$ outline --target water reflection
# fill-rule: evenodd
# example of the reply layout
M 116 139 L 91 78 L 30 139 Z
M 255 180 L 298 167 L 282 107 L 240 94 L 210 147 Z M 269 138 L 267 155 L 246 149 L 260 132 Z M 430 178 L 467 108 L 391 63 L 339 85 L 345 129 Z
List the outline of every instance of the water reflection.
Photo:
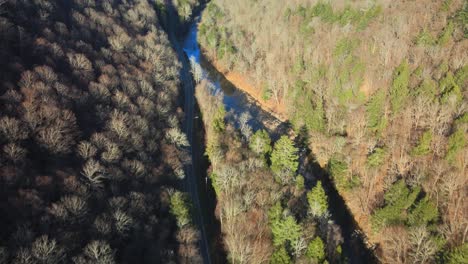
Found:
M 228 113 L 227 118 L 238 127 L 246 121 L 240 119 L 240 117 L 250 116 L 251 118 L 246 123 L 255 131 L 259 129 L 267 129 L 273 138 L 277 138 L 280 134 L 285 133 L 287 129 L 287 125 L 282 123 L 270 114 L 259 107 L 251 97 L 238 89 L 211 65 L 208 61 L 203 59 L 197 39 L 199 18 L 197 18 L 195 23 L 193 23 L 188 34 L 184 42 L 183 50 L 192 63 L 192 70 L 194 74 L 202 76 L 210 81 L 215 87 L 215 93 L 221 92 L 223 97 L 223 102 Z

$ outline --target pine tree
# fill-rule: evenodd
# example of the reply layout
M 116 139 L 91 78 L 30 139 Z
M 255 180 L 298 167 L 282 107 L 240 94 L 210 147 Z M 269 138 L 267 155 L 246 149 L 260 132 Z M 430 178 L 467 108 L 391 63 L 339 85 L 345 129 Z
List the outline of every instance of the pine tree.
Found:
M 384 89 L 381 89 L 372 95 L 366 107 L 368 128 L 373 131 L 379 133 L 386 126 L 385 111 L 385 103 L 386 95 Z
M 309 210 L 311 214 L 315 217 L 319 217 L 324 215 L 327 211 L 328 209 L 328 205 L 327 196 L 324 189 L 323 189 L 321 181 L 318 181 L 316 186 L 310 191 L 308 192 L 307 197 L 309 205 Z
M 290 264 L 292 263 L 291 259 L 286 250 L 284 246 L 278 248 L 273 254 L 270 261 L 270 264 Z
M 291 180 L 293 175 L 297 171 L 298 167 L 298 149 L 294 145 L 293 141 L 286 136 L 282 136 L 274 145 L 274 149 L 271 156 L 271 168 L 274 173 L 279 177 L 282 183 L 285 183 Z
M 395 114 L 399 112 L 403 106 L 409 93 L 408 85 L 409 83 L 410 72 L 408 62 L 405 60 L 397 67 L 395 71 L 393 83 L 390 92 L 391 102 L 392 106 L 393 114 Z
M 314 263 L 321 263 L 324 259 L 325 261 L 325 247 L 324 243 L 321 238 L 317 236 L 317 237 L 310 242 L 307 248 L 306 256 Z

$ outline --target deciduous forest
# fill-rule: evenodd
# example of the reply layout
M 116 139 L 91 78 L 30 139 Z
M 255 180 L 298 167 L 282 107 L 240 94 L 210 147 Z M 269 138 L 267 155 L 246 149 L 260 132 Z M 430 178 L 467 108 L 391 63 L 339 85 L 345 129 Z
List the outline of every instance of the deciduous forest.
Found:
M 0 0 L 0 264 L 125 263 L 243 263 L 266 264 L 311 263 L 432 263 L 468 264 L 468 64 L 468 2 L 464 0 L 374 0 L 370 1 L 318 0 L 101 0 Z
M 468 77 L 467 2 L 454 0 L 436 1 L 252 1 L 236 1 L 216 0 L 209 3 L 202 16 L 198 38 L 207 60 L 213 63 L 219 71 L 238 78 L 231 78 L 233 83 L 248 82 L 250 87 L 239 87 L 257 99 L 259 103 L 289 121 L 295 131 L 306 130 L 309 137 L 310 157 L 324 168 L 360 227 L 364 232 L 379 261 L 386 263 L 466 263 L 468 256 L 466 240 L 468 224 L 466 193 L 468 147 L 467 142 L 467 89 Z M 273 226 L 273 249 L 288 255 L 297 263 L 307 251 L 298 252 L 291 243 L 279 243 Z M 277 162 L 289 164 L 287 150 L 282 148 L 279 159 L 272 151 L 270 159 L 273 176 L 278 169 Z M 326 260 L 333 263 L 337 262 L 329 253 Z M 258 139 L 253 136 L 251 144 L 256 145 Z M 318 203 L 316 199 L 312 199 L 312 205 Z M 307 237 L 303 230 L 300 237 Z M 262 179 L 262 187 L 268 186 Z M 283 187 L 288 185 L 279 181 Z M 309 208 L 309 214 L 315 211 Z
M 149 1 L 91 1 L 87 0 L 65 1 L 0 1 L 1 68 L 0 73 L 0 168 L 1 196 L 0 263 L 191 263 L 199 261 L 198 244 L 199 233 L 191 221 L 190 203 L 180 186 L 188 156 L 184 149 L 188 142 L 181 130 L 182 112 L 180 106 L 180 63 L 161 25 L 166 21 L 165 5 Z

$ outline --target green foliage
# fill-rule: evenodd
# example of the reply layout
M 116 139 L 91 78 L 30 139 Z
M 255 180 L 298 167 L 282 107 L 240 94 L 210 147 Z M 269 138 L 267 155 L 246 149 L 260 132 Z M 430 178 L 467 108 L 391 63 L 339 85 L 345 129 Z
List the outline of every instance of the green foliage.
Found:
M 316 98 L 315 100 L 307 96 L 303 96 L 296 99 L 296 104 L 301 106 L 300 108 L 296 108 L 294 114 L 293 122 L 296 127 L 300 127 L 304 125 L 311 131 L 323 132 L 325 128 L 325 112 L 323 106 L 323 102 L 321 98 Z
M 366 28 L 371 21 L 381 13 L 381 8 L 378 4 L 373 6 L 367 10 L 357 10 L 347 6 L 343 11 L 339 12 L 334 12 L 331 3 L 319 2 L 312 7 L 307 9 L 302 6 L 299 7 L 296 13 L 307 20 L 310 20 L 314 17 L 318 17 L 324 22 L 332 24 L 333 23 L 339 23 L 342 27 L 348 24 L 352 24 L 356 26 L 357 30 L 362 30 Z
M 317 237 L 310 242 L 307 248 L 306 255 L 309 259 L 311 261 L 315 263 L 320 263 L 325 260 L 325 247 L 324 243 L 321 238 L 317 236 Z
M 437 39 L 437 44 L 442 46 L 446 44 L 450 39 L 454 31 L 454 26 L 453 22 L 450 21 L 439 36 L 438 41 Z
M 321 181 L 318 181 L 316 186 L 310 191 L 307 193 L 307 197 L 309 205 L 309 212 L 315 217 L 319 217 L 324 215 L 328 210 L 328 205 L 327 196 L 324 189 L 323 189 Z
M 291 264 L 293 263 L 284 246 L 282 246 L 276 249 L 276 250 L 272 255 L 270 260 L 270 264 Z
M 418 45 L 422 45 L 431 46 L 435 44 L 436 42 L 436 40 L 429 31 L 425 28 L 418 34 L 418 35 L 415 40 L 415 43 Z
M 310 13 L 313 17 L 320 17 L 322 21 L 330 23 L 336 22 L 337 18 L 334 13 L 332 7 L 330 3 L 326 3 L 320 2 L 311 8 Z
M 430 153 L 431 151 L 432 133 L 431 131 L 427 131 L 425 132 L 424 132 L 419 140 L 418 144 L 412 149 L 411 154 L 411 155 L 418 156 L 426 155 Z
M 385 149 L 381 148 L 375 148 L 373 153 L 370 154 L 367 158 L 367 166 L 373 168 L 378 167 L 384 163 L 387 153 Z
M 450 251 L 445 257 L 443 263 L 452 264 L 468 264 L 468 243 L 463 243 L 462 245 L 455 248 Z
M 390 96 L 393 114 L 397 114 L 402 108 L 408 96 L 409 92 L 408 86 L 409 82 L 409 78 L 410 72 L 408 62 L 405 60 L 396 68 L 392 85 L 390 92 Z
M 449 137 L 448 142 L 447 152 L 445 158 L 451 163 L 453 163 L 459 151 L 463 149 L 466 145 L 466 137 L 464 132 L 461 128 L 455 132 Z
M 375 5 L 371 7 L 371 8 L 366 11 L 365 11 L 363 15 L 358 16 L 357 25 L 357 29 L 360 30 L 365 30 L 363 29 L 367 28 L 368 24 L 382 12 L 382 9 L 380 5 Z
M 385 203 L 384 207 L 376 210 L 372 215 L 371 220 L 372 227 L 374 231 L 378 231 L 382 228 L 386 226 L 400 224 L 404 223 L 407 219 L 406 210 L 410 208 L 414 203 L 420 192 L 419 188 L 409 189 L 404 181 L 405 180 L 400 180 L 393 184 L 390 188 L 384 195 Z
M 379 89 L 376 93 L 372 95 L 366 106 L 367 118 L 367 125 L 370 130 L 374 132 L 379 133 L 385 128 L 387 122 L 385 116 L 384 117 L 385 111 L 385 105 L 386 93 L 384 89 Z
M 425 197 L 417 203 L 415 207 L 411 211 L 408 217 L 408 224 L 411 226 L 424 226 L 431 222 L 435 221 L 438 217 L 438 210 L 436 205 L 430 201 L 428 197 Z
M 170 200 L 170 210 L 172 214 L 176 217 L 177 223 L 179 227 L 182 227 L 186 225 L 191 223 L 191 215 L 190 211 L 191 209 L 188 196 L 186 194 L 179 191 L 176 191 L 171 195 Z
M 297 191 L 303 191 L 305 187 L 304 177 L 301 175 L 297 175 L 296 177 L 296 181 L 294 182 L 296 182 L 295 186 Z
M 220 187 L 218 183 L 218 177 L 216 173 L 214 172 L 213 172 L 209 174 L 210 179 L 214 190 L 217 196 L 218 195 L 221 193 Z
M 463 124 L 467 124 L 468 122 L 468 113 L 465 113 L 459 117 L 455 120 L 455 123 L 458 125 Z
M 298 149 L 294 146 L 294 142 L 286 136 L 283 136 L 275 143 L 273 151 L 271 155 L 271 168 L 274 173 L 278 175 L 280 174 L 284 174 L 287 176 L 292 176 L 297 170 L 299 164 L 298 161 Z
M 329 172 L 338 189 L 350 189 L 354 186 L 353 182 L 349 181 L 348 176 L 349 173 L 347 164 L 343 161 L 335 157 L 335 158 L 330 159 L 327 165 L 328 172 Z
M 226 112 L 224 106 L 220 106 L 215 114 L 213 118 L 213 127 L 215 131 L 219 132 L 223 132 L 225 129 L 225 122 L 224 120 Z
M 250 149 L 258 155 L 260 155 L 264 157 L 270 153 L 272 149 L 271 144 L 271 140 L 269 136 L 268 132 L 262 129 L 255 132 L 255 133 L 250 139 L 249 145 Z
M 423 96 L 430 99 L 432 101 L 434 101 L 436 99 L 437 93 L 437 84 L 434 80 L 430 78 L 427 78 L 422 81 L 422 82 L 417 88 L 415 92 L 415 96 Z
M 279 201 L 269 209 L 268 214 L 268 218 L 270 226 L 273 236 L 273 244 L 276 246 L 284 246 L 286 242 L 294 243 L 296 241 L 301 237 L 302 233 L 302 229 L 293 216 L 285 216 L 283 213 L 283 208 Z
M 302 227 L 298 224 L 293 216 L 286 216 L 276 220 L 271 223 L 271 228 L 273 236 L 273 244 L 276 246 L 280 246 L 287 242 L 293 243 L 301 237 L 302 233 Z
M 449 11 L 449 9 L 452 4 L 453 0 L 444 0 L 441 8 L 442 11 L 445 12 Z
M 464 87 L 465 86 L 467 81 L 468 81 L 468 65 L 464 65 L 464 66 L 457 70 L 455 74 L 455 80 L 456 84 L 460 87 Z
M 452 72 L 447 72 L 447 73 L 444 78 L 442 78 L 439 82 L 440 96 L 440 100 L 443 104 L 444 103 L 448 102 L 452 97 L 456 102 L 460 102 L 463 98 L 463 95 L 460 87 L 457 83 L 455 78 Z
M 455 22 L 461 29 L 464 34 L 464 39 L 468 38 L 468 4 L 465 0 L 465 2 L 463 6 L 460 10 L 458 10 L 454 17 L 454 20 Z
M 267 87 L 264 87 L 262 91 L 262 99 L 266 101 L 270 100 L 273 95 L 273 94 L 272 90 Z
M 353 50 L 358 46 L 359 46 L 359 40 L 355 39 L 345 38 L 341 38 L 343 39 L 339 40 L 334 49 L 333 54 L 336 57 L 346 57 L 352 54 Z
M 283 212 L 283 208 L 280 202 L 278 201 L 269 209 L 268 213 L 268 217 L 270 224 L 271 224 L 276 221 L 280 221 Z

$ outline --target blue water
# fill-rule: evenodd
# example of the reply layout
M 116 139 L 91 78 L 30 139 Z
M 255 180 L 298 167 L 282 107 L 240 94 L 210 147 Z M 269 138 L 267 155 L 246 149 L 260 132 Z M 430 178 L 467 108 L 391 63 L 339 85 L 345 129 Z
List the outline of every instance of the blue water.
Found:
M 255 119 L 259 114 L 259 108 L 250 102 L 245 94 L 234 87 L 226 83 L 222 84 L 221 79 L 225 79 L 217 73 L 208 70 L 200 66 L 206 79 L 208 79 L 215 87 L 215 93 L 221 93 L 223 97 L 223 103 L 228 113 L 228 120 L 233 121 L 236 126 L 237 124 L 238 118 L 243 112 L 248 112 L 252 118 L 249 120 L 248 124 L 255 130 L 263 128 L 262 124 Z M 197 41 L 198 25 L 198 18 L 197 22 L 193 23 L 187 36 L 184 42 L 183 49 L 189 59 L 194 61 L 201 66 L 205 62 L 201 60 L 201 52 Z

